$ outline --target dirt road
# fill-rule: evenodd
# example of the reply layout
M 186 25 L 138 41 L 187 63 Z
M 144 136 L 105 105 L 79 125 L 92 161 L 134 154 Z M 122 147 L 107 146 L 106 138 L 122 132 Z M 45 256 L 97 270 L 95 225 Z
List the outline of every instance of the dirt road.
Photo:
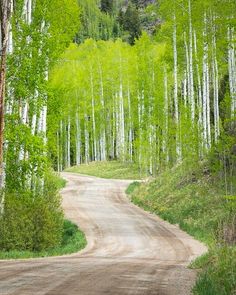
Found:
M 203 245 L 196 241 L 176 227 L 165 222 L 154 216 L 143 211 L 130 203 L 124 193 L 129 181 L 107 180 L 67 173 L 62 175 L 69 182 L 63 192 L 63 205 L 66 215 L 85 231 L 89 245 L 80 253 L 67 256 L 42 259 L 36 259 L 16 261 L 0 261 L 0 295 L 101 295 L 105 294 L 116 295 L 136 294 L 143 295 L 188 295 L 196 277 L 195 272 L 186 268 L 190 260 L 203 253 L 206 249 Z

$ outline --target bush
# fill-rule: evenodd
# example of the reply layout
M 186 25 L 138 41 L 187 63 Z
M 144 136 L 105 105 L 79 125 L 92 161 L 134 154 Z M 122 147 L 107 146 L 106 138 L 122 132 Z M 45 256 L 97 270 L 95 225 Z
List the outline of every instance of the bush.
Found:
M 0 259 L 23 259 L 41 257 L 59 256 L 78 252 L 79 251 L 85 247 L 87 243 L 86 238 L 83 232 L 76 225 L 71 222 L 67 220 L 64 220 L 63 227 L 63 232 L 62 239 L 60 245 L 57 246 L 49 249 L 38 252 L 26 250 L 24 251 L 20 250 L 2 251 L 0 249 Z
M 61 207 L 61 198 L 58 192 L 56 176 L 51 173 L 48 173 L 45 180 L 44 189 L 43 193 L 34 193 L 29 191 L 24 193 L 10 192 L 6 192 L 5 199 L 4 211 L 0 219 L 0 249 L 4 251 L 16 250 L 27 251 L 40 251 L 52 248 L 60 244 L 62 239 L 63 229 L 63 213 Z

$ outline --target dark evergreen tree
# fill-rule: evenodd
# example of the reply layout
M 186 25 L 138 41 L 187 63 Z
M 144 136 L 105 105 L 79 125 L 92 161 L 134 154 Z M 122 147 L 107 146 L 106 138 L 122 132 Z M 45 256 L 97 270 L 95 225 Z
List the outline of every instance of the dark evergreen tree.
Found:
M 137 8 L 133 3 L 129 3 L 128 7 L 127 7 L 126 11 L 120 10 L 119 16 L 118 17 L 118 21 L 120 25 L 125 31 L 129 32 L 128 42 L 132 45 L 134 44 L 135 40 L 139 38 L 141 34 L 141 25 L 140 21 L 139 12 Z
M 113 0 L 101 0 L 101 11 L 107 13 L 111 15 L 113 14 Z

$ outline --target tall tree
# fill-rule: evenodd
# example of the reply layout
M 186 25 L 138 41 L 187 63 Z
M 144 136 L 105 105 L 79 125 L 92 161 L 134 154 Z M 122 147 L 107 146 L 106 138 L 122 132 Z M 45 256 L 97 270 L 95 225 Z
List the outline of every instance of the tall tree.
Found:
M 4 161 L 3 162 L 4 138 L 4 123 L 5 101 L 5 97 L 6 75 L 6 67 L 7 53 L 9 34 L 10 21 L 13 2 L 14 1 L 8 0 L 1 0 L 0 3 L 0 32 L 1 30 L 0 39 L 0 50 L 1 54 L 0 59 L 0 189 L 2 189 L 4 184 L 4 169 L 3 165 Z

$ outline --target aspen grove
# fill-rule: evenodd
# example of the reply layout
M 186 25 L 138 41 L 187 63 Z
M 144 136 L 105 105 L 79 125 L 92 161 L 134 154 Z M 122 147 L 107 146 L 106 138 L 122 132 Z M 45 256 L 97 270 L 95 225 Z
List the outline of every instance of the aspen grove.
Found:
M 235 45 L 236 5 L 235 1 L 225 1 L 223 10 L 219 1 L 160 1 L 159 10 L 164 21 L 158 28 L 155 38 L 150 38 L 144 31 L 133 47 L 121 40 L 97 41 L 89 39 L 79 46 L 72 44 L 62 56 L 50 76 L 50 86 L 55 95 L 49 100 L 49 150 L 56 169 L 60 171 L 71 166 L 89 162 L 116 159 L 126 162 L 136 162 L 142 170 L 152 175 L 168 166 L 172 166 L 187 159 L 201 161 L 214 150 L 221 155 L 227 153 L 226 157 L 220 156 L 220 163 L 229 167 L 232 176 L 235 171 L 235 157 L 230 149 L 235 139 L 236 80 L 236 56 Z
M 0 186 L 1 190 L 0 199 L 0 250 L 41 250 L 60 244 L 63 216 L 60 204 L 60 199 L 53 183 L 53 175 L 49 171 L 50 163 L 47 157 L 47 120 L 48 98 L 50 94 L 48 88 L 48 75 L 50 69 L 58 57 L 70 43 L 79 25 L 79 8 L 75 0 L 66 1 L 60 0 L 45 1 L 41 0 L 0 0 L 0 17 L 1 23 L 0 46 L 1 56 L 0 65 L 1 69 L 0 82 Z M 51 178 L 51 183 L 48 182 L 47 178 Z

